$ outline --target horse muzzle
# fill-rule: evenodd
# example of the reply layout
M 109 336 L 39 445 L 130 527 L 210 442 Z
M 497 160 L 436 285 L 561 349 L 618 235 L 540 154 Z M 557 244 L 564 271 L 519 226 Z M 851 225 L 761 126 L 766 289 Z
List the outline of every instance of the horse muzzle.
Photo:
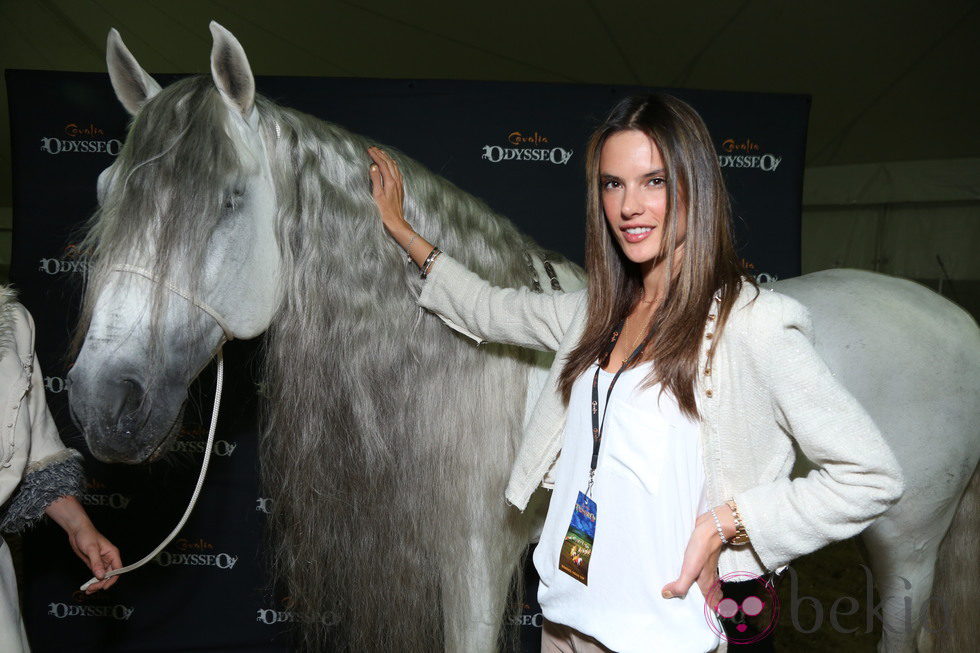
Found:
M 179 430 L 186 392 L 182 389 L 177 392 L 167 389 L 148 393 L 145 380 L 136 374 L 128 373 L 117 374 L 103 373 L 89 379 L 73 370 L 68 375 L 68 396 L 71 415 L 76 425 L 83 433 L 91 453 L 102 462 L 135 464 L 152 461 L 164 454 Z

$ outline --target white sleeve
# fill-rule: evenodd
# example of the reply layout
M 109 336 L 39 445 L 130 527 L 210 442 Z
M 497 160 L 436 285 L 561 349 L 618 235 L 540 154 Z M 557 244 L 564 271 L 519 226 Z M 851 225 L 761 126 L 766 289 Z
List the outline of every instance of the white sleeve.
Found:
M 444 253 L 435 262 L 422 288 L 418 303 L 437 315 L 451 327 L 475 340 L 501 343 L 548 351 L 556 351 L 577 312 L 585 306 L 585 290 L 555 294 L 538 293 L 526 288 L 515 289 L 495 287 L 470 271 L 460 263 Z
M 783 319 L 770 338 L 760 338 L 768 347 L 755 353 L 767 358 L 769 385 L 777 422 L 798 444 L 800 449 L 817 467 L 806 476 L 792 480 L 784 478 L 753 488 L 734 496 L 754 549 L 767 569 L 774 569 L 828 544 L 860 533 L 900 498 L 903 491 L 902 475 L 895 457 L 868 413 L 836 379 L 815 350 L 809 337 L 810 319 L 807 310 L 795 300 L 784 298 Z

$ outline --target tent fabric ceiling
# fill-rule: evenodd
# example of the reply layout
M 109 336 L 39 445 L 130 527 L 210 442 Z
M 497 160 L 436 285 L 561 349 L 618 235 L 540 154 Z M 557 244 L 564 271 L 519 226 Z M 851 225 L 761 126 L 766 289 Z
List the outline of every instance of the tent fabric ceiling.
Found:
M 973 124 L 980 111 L 980 87 L 973 79 L 979 64 L 980 3 L 973 0 L 862 2 L 784 2 L 780 0 L 702 1 L 687 3 L 654 3 L 647 1 L 547 0 L 538 2 L 452 3 L 441 1 L 330 0 L 323 2 L 240 0 L 0 0 L 0 60 L 4 68 L 104 71 L 104 36 L 114 26 L 146 69 L 151 72 L 206 72 L 210 47 L 209 20 L 216 19 L 240 37 L 257 74 L 467 79 L 633 84 L 747 91 L 805 93 L 813 96 L 807 164 L 820 166 L 889 161 L 974 157 L 980 155 L 980 133 Z M 6 88 L 0 102 L 0 205 L 10 206 L 10 159 Z

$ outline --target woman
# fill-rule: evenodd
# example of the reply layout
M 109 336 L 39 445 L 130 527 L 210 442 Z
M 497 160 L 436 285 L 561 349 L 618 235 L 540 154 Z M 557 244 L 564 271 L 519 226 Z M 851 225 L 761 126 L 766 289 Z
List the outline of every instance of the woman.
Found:
M 97 578 L 103 578 L 106 572 L 122 566 L 118 550 L 96 530 L 83 507 L 74 496 L 82 493 L 83 477 L 79 453 L 63 445 L 46 404 L 43 380 L 34 352 L 34 325 L 30 315 L 8 287 L 0 286 L 0 400 L 4 418 L 0 426 L 0 533 L 18 533 L 46 514 L 66 531 L 71 547 Z M 0 646 L 4 652 L 28 651 L 28 644 L 18 606 L 18 597 L 11 558 L 5 542 L 0 538 Z M 85 591 L 89 594 L 110 587 L 117 581 L 114 577 L 93 584 Z
M 506 496 L 519 510 L 554 465 L 554 491 L 534 562 L 540 576 L 539 599 L 545 619 L 541 650 L 707 651 L 718 645 L 717 635 L 703 614 L 705 595 L 716 606 L 719 571 L 764 574 L 829 543 L 856 535 L 899 498 L 903 485 L 897 463 L 867 414 L 835 379 L 811 347 L 807 310 L 789 297 L 759 290 L 744 274 L 732 244 L 728 198 L 707 129 L 692 107 L 668 95 L 623 99 L 593 135 L 587 149 L 587 291 L 554 296 L 491 287 L 415 233 L 404 218 L 402 182 L 394 160 L 372 147 L 371 181 L 384 226 L 423 272 L 419 304 L 482 339 L 557 351 L 545 396 L 538 402 L 514 465 Z M 806 477 L 790 481 L 794 440 L 818 469 Z

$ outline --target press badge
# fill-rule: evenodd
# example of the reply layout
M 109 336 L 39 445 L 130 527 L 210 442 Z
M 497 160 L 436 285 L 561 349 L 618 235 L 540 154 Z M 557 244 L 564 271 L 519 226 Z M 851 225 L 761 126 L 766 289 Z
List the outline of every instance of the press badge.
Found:
M 569 528 L 562 545 L 559 558 L 559 569 L 587 586 L 588 569 L 594 541 L 597 509 L 595 502 L 583 493 L 579 492 L 577 501 L 574 507 Z

